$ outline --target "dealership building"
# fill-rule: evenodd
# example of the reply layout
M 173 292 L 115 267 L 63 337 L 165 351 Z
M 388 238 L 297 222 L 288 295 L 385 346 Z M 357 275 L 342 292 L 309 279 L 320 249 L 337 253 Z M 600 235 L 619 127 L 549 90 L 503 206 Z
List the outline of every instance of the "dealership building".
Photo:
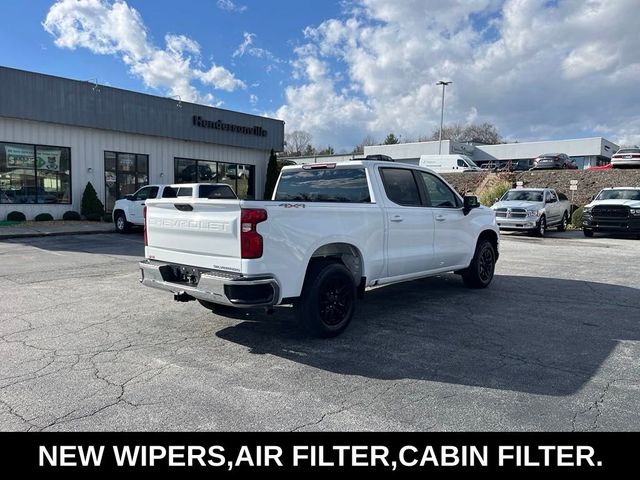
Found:
M 231 185 L 241 198 L 262 198 L 267 164 L 271 150 L 282 152 L 284 141 L 284 121 L 184 102 L 177 98 L 166 98 L 114 88 L 87 81 L 79 81 L 8 68 L 0 66 L 0 221 L 12 210 L 23 212 L 29 220 L 41 213 L 49 213 L 58 219 L 68 210 L 80 211 L 82 193 L 90 181 L 109 212 L 115 201 L 145 185 L 200 182 L 222 182 Z
M 364 146 L 364 155 L 386 155 L 399 162 L 414 164 L 419 164 L 420 155 L 454 154 L 461 154 L 467 156 L 480 166 L 489 163 L 494 166 L 500 166 L 510 162 L 513 166 L 517 162 L 519 166 L 531 166 L 534 159 L 539 155 L 551 153 L 564 153 L 574 160 L 579 169 L 603 165 L 610 163 L 611 157 L 619 147 L 614 143 L 601 137 L 575 139 L 499 144 L 495 145 L 473 144 L 444 140 L 442 142 L 434 141 L 386 145 Z M 356 154 L 341 154 L 335 155 L 291 157 L 297 163 L 312 163 L 338 161 L 342 161 L 364 156 Z

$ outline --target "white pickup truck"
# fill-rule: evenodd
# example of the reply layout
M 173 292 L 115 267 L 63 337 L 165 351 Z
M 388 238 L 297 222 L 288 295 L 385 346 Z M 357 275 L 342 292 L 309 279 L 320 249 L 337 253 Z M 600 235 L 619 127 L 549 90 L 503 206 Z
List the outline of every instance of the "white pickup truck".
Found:
M 226 307 L 268 307 L 293 303 L 299 320 L 311 334 L 322 337 L 336 336 L 345 329 L 353 316 L 357 300 L 367 288 L 455 271 L 469 288 L 483 288 L 491 284 L 498 255 L 499 232 L 493 211 L 479 204 L 477 197 L 461 197 L 439 176 L 426 168 L 385 161 L 357 160 L 343 163 L 315 164 L 286 167 L 282 170 L 272 200 L 256 201 L 237 200 L 167 199 L 148 200 L 146 207 L 145 253 L 147 260 L 140 263 L 142 285 L 172 292 L 177 301 L 198 300 L 204 306 L 219 313 Z
M 558 231 L 562 232 L 566 230 L 572 211 L 571 203 L 565 195 L 549 188 L 516 188 L 507 191 L 492 207 L 496 214 L 498 227 L 502 230 L 525 231 L 538 236 L 544 237 L 549 227 L 556 227 Z

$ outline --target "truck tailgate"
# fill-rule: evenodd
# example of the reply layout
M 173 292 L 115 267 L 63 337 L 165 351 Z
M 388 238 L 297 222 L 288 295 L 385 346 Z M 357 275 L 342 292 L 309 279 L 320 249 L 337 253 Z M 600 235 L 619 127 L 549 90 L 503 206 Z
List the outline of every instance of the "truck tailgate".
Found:
M 199 199 L 187 200 L 164 199 L 147 201 L 146 225 L 147 237 L 146 257 L 154 260 L 209 269 L 237 272 L 241 272 L 240 221 L 241 209 L 239 200 L 213 200 Z

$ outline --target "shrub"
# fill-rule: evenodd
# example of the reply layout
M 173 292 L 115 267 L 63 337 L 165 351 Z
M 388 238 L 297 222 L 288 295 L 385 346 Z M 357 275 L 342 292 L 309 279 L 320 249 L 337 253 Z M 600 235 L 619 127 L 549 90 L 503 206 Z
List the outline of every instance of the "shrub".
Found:
M 265 186 L 264 199 L 269 200 L 271 199 L 279 175 L 279 171 L 278 167 L 277 156 L 272 148 L 270 155 L 267 168 L 266 182 Z
M 103 217 L 103 221 L 107 223 L 111 223 L 113 222 L 113 218 L 111 213 L 105 213 Z
M 489 189 L 484 191 L 480 194 L 480 202 L 486 206 L 490 206 L 494 204 L 496 198 L 501 198 L 505 192 L 512 188 L 512 183 L 504 180 L 497 183 Z
M 18 222 L 22 222 L 26 221 L 26 217 L 23 212 L 15 211 L 11 211 L 7 216 L 7 221 Z
M 52 215 L 48 213 L 40 213 L 42 214 L 38 214 L 35 218 L 35 221 L 39 222 L 48 221 L 52 221 L 54 220 Z
M 70 221 L 80 221 L 81 217 L 79 213 L 75 211 L 68 211 L 63 214 L 63 220 Z
M 91 182 L 88 182 L 83 193 L 81 204 L 81 213 L 87 220 L 94 221 L 100 221 L 104 214 L 104 207 L 102 203 L 99 199 L 95 190 Z
M 582 228 L 583 208 L 584 207 L 581 207 L 574 211 L 574 212 L 571 218 L 571 226 L 575 228 Z

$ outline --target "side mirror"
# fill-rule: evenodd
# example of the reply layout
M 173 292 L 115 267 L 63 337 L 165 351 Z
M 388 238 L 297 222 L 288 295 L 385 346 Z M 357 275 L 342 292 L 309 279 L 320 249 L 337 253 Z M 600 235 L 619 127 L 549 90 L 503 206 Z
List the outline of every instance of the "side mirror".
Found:
M 474 195 L 467 195 L 469 196 L 464 196 L 463 201 L 463 211 L 464 215 L 466 215 L 473 209 L 480 207 L 480 203 L 478 197 Z
M 127 195 L 124 197 L 125 199 L 130 201 L 133 200 L 133 195 L 129 194 L 130 195 Z

